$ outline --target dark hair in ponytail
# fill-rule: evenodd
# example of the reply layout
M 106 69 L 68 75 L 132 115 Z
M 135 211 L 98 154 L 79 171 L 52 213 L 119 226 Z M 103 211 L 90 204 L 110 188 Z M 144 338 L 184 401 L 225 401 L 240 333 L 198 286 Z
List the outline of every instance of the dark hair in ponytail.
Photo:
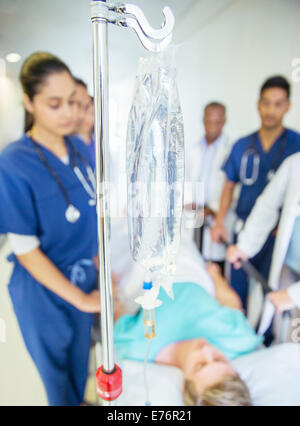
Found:
M 32 101 L 34 97 L 40 90 L 45 81 L 51 74 L 63 72 L 68 72 L 72 77 L 72 75 L 68 67 L 57 57 L 47 52 L 35 52 L 25 60 L 22 66 L 19 78 L 24 92 Z M 27 111 L 25 111 L 25 133 L 32 128 L 34 121 L 34 117 Z

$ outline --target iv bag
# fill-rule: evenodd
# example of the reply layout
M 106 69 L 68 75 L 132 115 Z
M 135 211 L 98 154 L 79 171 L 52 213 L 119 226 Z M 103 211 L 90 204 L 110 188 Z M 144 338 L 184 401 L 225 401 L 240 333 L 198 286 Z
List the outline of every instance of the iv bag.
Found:
M 176 82 L 176 75 L 170 54 L 163 53 L 140 59 L 135 88 L 134 100 L 130 111 L 127 134 L 127 201 L 130 248 L 133 259 L 144 267 L 149 273 L 154 286 L 162 285 L 170 296 L 173 278 L 176 268 L 176 259 L 180 241 L 180 232 L 183 201 L 184 167 L 184 141 L 183 120 Z

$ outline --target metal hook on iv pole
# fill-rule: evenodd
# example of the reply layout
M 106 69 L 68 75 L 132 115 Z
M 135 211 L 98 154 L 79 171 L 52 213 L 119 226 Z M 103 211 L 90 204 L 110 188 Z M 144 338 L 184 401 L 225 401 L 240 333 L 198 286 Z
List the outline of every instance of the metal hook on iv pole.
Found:
M 146 37 L 154 39 L 161 40 L 169 36 L 172 32 L 174 27 L 175 21 L 174 15 L 169 7 L 164 7 L 163 11 L 164 17 L 164 21 L 162 27 L 159 29 L 155 29 L 151 27 L 141 9 L 135 5 L 131 4 L 120 4 L 115 6 L 115 10 L 120 13 L 128 14 L 133 16 L 139 25 Z
M 159 43 L 155 42 L 155 43 L 150 40 L 145 36 L 143 31 L 142 31 L 138 22 L 134 19 L 130 18 L 126 18 L 126 22 L 124 24 L 122 23 L 118 24 L 126 27 L 130 27 L 135 31 L 139 38 L 143 46 L 148 50 L 154 53 L 158 53 L 163 51 L 168 45 L 171 42 L 172 34 L 171 34 L 166 37 L 161 41 Z
M 171 41 L 172 37 L 172 32 L 174 27 L 175 21 L 174 15 L 169 7 L 163 8 L 164 22 L 160 29 L 155 29 L 151 27 L 140 8 L 133 4 L 113 3 L 107 3 L 103 1 L 94 1 L 92 4 L 92 21 L 103 21 L 123 27 L 131 27 L 136 33 L 140 41 L 145 48 L 151 52 L 158 53 L 164 50 Z

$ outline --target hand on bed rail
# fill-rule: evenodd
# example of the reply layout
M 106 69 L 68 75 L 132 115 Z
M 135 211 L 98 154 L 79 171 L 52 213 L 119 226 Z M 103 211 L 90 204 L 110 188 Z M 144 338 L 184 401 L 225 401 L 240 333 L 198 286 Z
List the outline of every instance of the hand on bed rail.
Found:
M 281 313 L 285 311 L 288 311 L 296 307 L 295 306 L 295 305 L 288 293 L 287 289 L 283 289 L 285 290 L 280 290 L 271 292 L 267 295 L 270 301 L 274 306 L 277 312 Z
M 228 252 L 231 257 L 232 261 L 231 263 L 235 262 L 237 268 L 242 267 L 248 276 L 253 278 L 260 283 L 264 294 L 265 295 L 272 291 L 269 285 L 267 280 L 253 265 L 248 259 L 248 256 L 236 246 L 232 245 L 224 240 L 220 241 L 227 247 L 227 258 L 229 261 Z M 231 251 L 232 248 L 232 253 Z
M 285 311 L 288 311 L 296 307 L 288 293 L 287 289 L 275 291 L 272 291 L 269 287 L 267 282 L 262 276 L 262 280 L 258 279 L 262 285 L 264 292 L 267 296 L 269 300 L 274 306 L 277 312 L 282 313 Z M 244 267 L 245 270 L 249 272 L 249 268 L 247 266 L 251 265 L 248 260 L 248 256 L 236 245 L 231 245 L 225 242 L 224 243 L 227 247 L 227 260 L 237 269 Z M 255 269 L 252 267 L 253 271 Z M 251 270 L 250 273 L 251 276 Z
M 212 240 L 216 243 L 221 243 L 226 241 L 227 239 L 227 231 L 224 225 L 225 224 L 220 224 L 216 223 L 215 225 L 211 227 L 210 231 Z
M 242 250 L 241 251 L 237 245 L 229 245 L 227 248 L 227 252 L 226 256 L 228 261 L 233 264 L 234 268 L 237 269 L 241 268 L 242 267 L 242 263 L 241 260 L 244 261 L 248 261 L 248 256 Z

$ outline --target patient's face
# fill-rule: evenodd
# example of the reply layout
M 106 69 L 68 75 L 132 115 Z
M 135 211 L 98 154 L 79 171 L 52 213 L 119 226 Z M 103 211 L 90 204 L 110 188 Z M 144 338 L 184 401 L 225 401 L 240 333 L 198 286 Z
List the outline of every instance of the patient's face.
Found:
M 216 348 L 203 340 L 198 343 L 189 354 L 186 360 L 184 371 L 185 379 L 192 381 L 194 384 L 197 394 L 200 395 L 207 389 L 212 387 L 218 384 L 228 377 L 233 377 L 237 374 L 225 356 Z

